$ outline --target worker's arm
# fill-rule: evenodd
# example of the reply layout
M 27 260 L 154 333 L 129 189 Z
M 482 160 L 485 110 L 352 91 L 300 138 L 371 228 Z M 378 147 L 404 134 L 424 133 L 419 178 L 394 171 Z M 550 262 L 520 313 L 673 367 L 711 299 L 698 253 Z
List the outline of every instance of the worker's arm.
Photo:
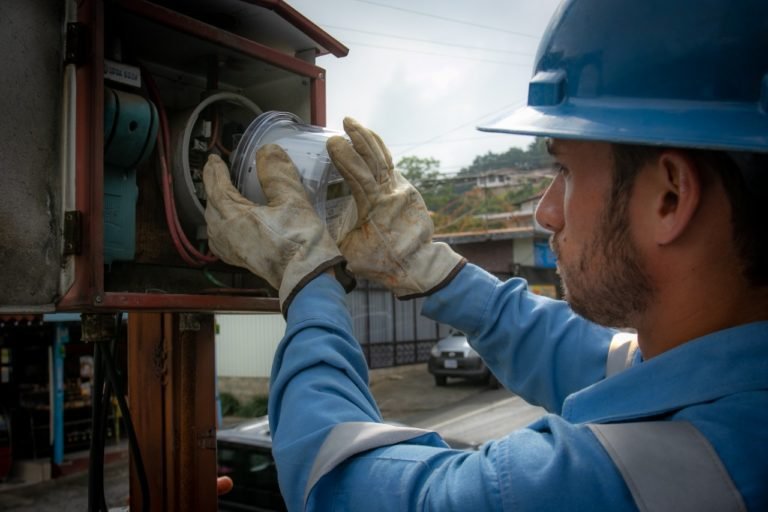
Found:
M 596 326 L 575 315 L 565 303 L 541 298 L 527 292 L 525 282 L 518 279 L 503 283 L 477 268 L 465 268 L 465 260 L 447 245 L 432 241 L 434 228 L 430 215 L 418 191 L 394 167 L 389 151 L 378 135 L 347 117 L 344 127 L 352 143 L 340 137 L 330 138 L 327 145 L 330 157 L 349 185 L 355 200 L 356 212 L 349 211 L 348 225 L 354 226 L 342 237 L 340 248 L 348 262 L 348 268 L 359 277 L 379 282 L 400 298 L 430 296 L 423 311 L 429 316 L 465 331 L 473 345 L 504 384 L 529 400 L 552 411 L 559 411 L 566 396 L 604 377 L 608 345 L 614 332 Z
M 526 280 L 515 278 L 503 282 L 474 265 L 466 265 L 448 285 L 428 298 L 421 311 L 424 315 L 457 328 L 467 335 L 472 347 L 478 352 L 500 382 L 530 402 L 545 407 L 548 411 L 559 413 L 567 396 L 604 378 L 609 343 L 616 331 L 599 326 L 576 315 L 564 301 L 557 301 L 528 292 Z
M 256 205 L 243 198 L 231 185 L 225 164 L 216 158 L 205 167 L 204 178 L 209 199 L 206 212 L 211 248 L 226 261 L 251 269 L 276 287 L 289 323 L 274 364 L 270 394 L 270 421 L 281 488 L 290 510 L 370 510 L 496 510 L 517 508 L 517 501 L 541 511 L 541 497 L 553 492 L 584 491 L 598 481 L 601 492 L 606 482 L 592 473 L 586 482 L 583 478 L 599 466 L 590 454 L 603 453 L 592 435 L 581 427 L 542 424 L 530 439 L 492 444 L 478 453 L 450 451 L 435 433 L 384 425 L 367 387 L 367 371 L 362 353 L 351 333 L 351 322 L 340 284 L 325 271 L 342 257 L 306 198 L 295 169 L 285 153 L 274 145 L 257 152 L 258 170 L 268 204 Z M 373 179 L 363 175 L 352 185 L 359 210 L 369 213 L 357 218 L 355 234 L 344 240 L 360 249 L 349 253 L 355 257 L 379 258 L 381 265 L 367 266 L 402 296 L 434 292 L 454 278 L 464 262 L 445 245 L 433 244 L 418 193 L 386 168 Z M 371 242 L 391 240 L 384 258 Z M 525 465 L 542 469 L 532 473 L 516 473 Z M 554 500 L 552 510 L 561 510 L 569 501 Z M 357 147 L 366 155 L 369 132 Z M 371 172 L 354 162 L 351 172 Z M 391 207 L 405 198 L 402 206 L 413 205 L 415 209 Z M 578 464 L 573 464 L 573 454 L 579 452 Z M 559 482 L 567 475 L 567 487 Z
M 281 488 L 291 510 L 300 510 L 311 469 L 321 447 L 333 428 L 340 424 L 355 422 L 378 423 L 383 419 L 368 388 L 367 365 L 360 346 L 352 334 L 352 322 L 345 302 L 343 288 L 331 276 L 324 274 L 310 282 L 297 296 L 288 312 L 286 334 L 278 348 L 273 364 L 269 400 L 269 412 L 273 443 L 273 452 L 278 465 Z M 433 442 L 439 446 L 446 446 L 434 436 Z
M 278 349 L 272 371 L 269 405 L 273 447 L 282 492 L 290 511 L 309 510 L 321 511 L 338 510 L 392 511 L 415 510 L 463 511 L 470 510 L 567 510 L 590 504 L 596 510 L 616 510 L 624 489 L 604 452 L 586 427 L 573 426 L 555 416 L 543 419 L 534 426 L 471 452 L 448 449 L 436 434 L 399 429 L 382 434 L 381 416 L 367 386 L 367 368 L 361 348 L 352 335 L 352 325 L 341 286 L 325 273 L 309 283 L 297 294 L 289 310 L 286 334 Z M 386 435 L 406 434 L 398 443 Z

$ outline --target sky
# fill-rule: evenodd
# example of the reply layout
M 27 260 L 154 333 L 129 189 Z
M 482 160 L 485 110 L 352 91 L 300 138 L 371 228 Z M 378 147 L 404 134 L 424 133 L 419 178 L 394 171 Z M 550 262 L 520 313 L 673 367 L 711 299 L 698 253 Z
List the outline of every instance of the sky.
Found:
M 441 172 L 450 175 L 471 164 L 475 157 L 489 152 L 502 153 L 514 146 L 525 148 L 532 140 L 528 137 L 478 132 L 476 127 L 507 111 L 525 104 L 528 84 L 538 43 L 559 0 L 286 0 L 289 4 L 349 48 L 349 54 L 341 59 L 330 55 L 318 58 L 316 64 L 326 70 L 327 128 L 341 129 L 344 116 L 351 116 L 378 133 L 390 149 L 395 163 L 404 156 L 439 159 Z

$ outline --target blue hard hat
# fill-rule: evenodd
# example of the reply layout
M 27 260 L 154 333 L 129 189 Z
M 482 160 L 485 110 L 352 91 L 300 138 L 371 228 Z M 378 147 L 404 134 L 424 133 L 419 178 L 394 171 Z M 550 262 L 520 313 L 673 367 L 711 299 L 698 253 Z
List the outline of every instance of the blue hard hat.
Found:
M 540 43 L 526 106 L 500 118 L 479 130 L 563 138 L 738 151 L 768 152 L 768 0 L 567 0 L 556 11 Z

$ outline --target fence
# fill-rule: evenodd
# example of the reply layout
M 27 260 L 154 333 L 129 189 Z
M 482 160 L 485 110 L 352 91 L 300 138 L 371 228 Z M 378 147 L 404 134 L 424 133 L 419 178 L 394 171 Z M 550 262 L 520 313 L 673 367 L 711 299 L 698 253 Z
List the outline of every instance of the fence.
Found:
M 346 296 L 353 321 L 353 333 L 361 345 L 370 368 L 381 368 L 425 362 L 434 343 L 448 333 L 449 327 L 421 316 L 420 312 L 424 299 L 398 301 L 391 292 L 375 284 L 360 280 L 356 289 Z M 218 330 L 216 347 L 217 369 L 219 376 L 229 378 L 269 377 L 274 352 L 286 328 L 282 315 L 232 315 L 218 314 L 217 319 Z
M 430 350 L 436 341 L 448 334 L 449 327 L 419 315 L 424 299 L 400 301 L 390 292 L 384 288 L 366 281 L 359 281 L 356 289 L 346 297 L 353 320 L 354 333 L 361 345 L 370 368 L 380 368 L 424 362 L 428 359 Z

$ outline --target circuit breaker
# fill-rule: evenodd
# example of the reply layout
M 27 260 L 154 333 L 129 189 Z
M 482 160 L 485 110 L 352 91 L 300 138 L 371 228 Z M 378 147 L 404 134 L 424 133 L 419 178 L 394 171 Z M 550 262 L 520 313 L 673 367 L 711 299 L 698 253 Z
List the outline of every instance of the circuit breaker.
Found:
M 0 250 L 4 264 L 0 272 L 0 311 L 101 310 L 172 310 L 239 311 L 278 310 L 275 292 L 264 281 L 241 269 L 224 264 L 208 251 L 204 220 L 205 194 L 200 175 L 208 155 L 215 152 L 228 162 L 247 127 L 259 114 L 269 111 L 288 112 L 313 125 L 325 125 L 325 74 L 314 62 L 319 55 L 345 56 L 348 49 L 281 0 L 136 0 L 47 2 L 14 0 L 0 4 L 0 44 L 15 51 L 4 52 L 4 72 L 0 82 L 0 153 L 3 157 L 0 185 L 8 199 L 0 203 Z

